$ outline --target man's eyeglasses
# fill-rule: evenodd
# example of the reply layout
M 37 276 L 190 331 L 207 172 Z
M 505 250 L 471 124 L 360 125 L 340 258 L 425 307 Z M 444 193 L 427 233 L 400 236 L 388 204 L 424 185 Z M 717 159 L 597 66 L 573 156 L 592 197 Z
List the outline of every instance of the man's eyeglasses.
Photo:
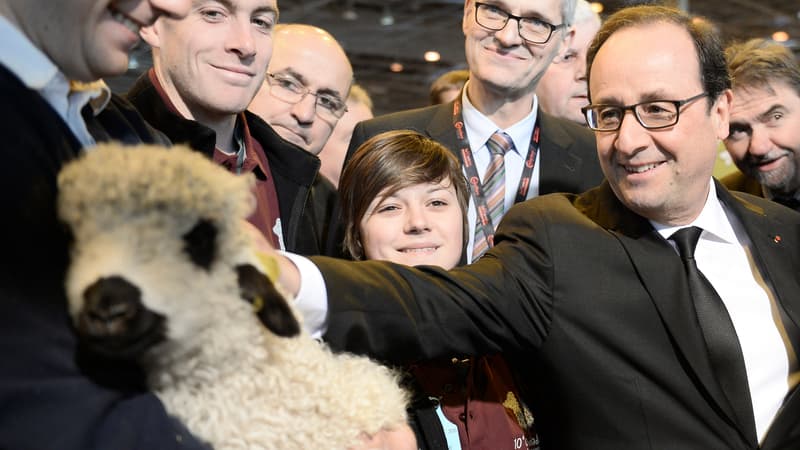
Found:
M 295 104 L 299 102 L 307 95 L 312 95 L 316 97 L 316 112 L 323 120 L 334 122 L 343 116 L 347 109 L 346 104 L 339 98 L 333 94 L 328 93 L 312 92 L 298 80 L 290 75 L 284 74 L 267 73 L 267 81 L 270 86 L 270 91 L 273 96 L 278 99 L 288 103 Z
M 554 25 L 534 17 L 522 17 L 513 15 L 495 5 L 479 2 L 475 2 L 475 19 L 478 24 L 483 27 L 490 30 L 497 31 L 502 30 L 507 24 L 510 18 L 517 20 L 519 36 L 525 41 L 536 44 L 543 44 L 549 41 L 554 31 L 566 25 L 564 24 Z
M 678 122 L 681 108 L 685 105 L 708 95 L 708 93 L 704 92 L 684 100 L 660 100 L 648 101 L 626 106 L 597 104 L 584 106 L 581 109 L 585 116 L 588 126 L 594 131 L 615 131 L 619 129 L 626 111 L 632 111 L 638 122 L 646 129 L 657 129 L 666 128 L 674 125 Z

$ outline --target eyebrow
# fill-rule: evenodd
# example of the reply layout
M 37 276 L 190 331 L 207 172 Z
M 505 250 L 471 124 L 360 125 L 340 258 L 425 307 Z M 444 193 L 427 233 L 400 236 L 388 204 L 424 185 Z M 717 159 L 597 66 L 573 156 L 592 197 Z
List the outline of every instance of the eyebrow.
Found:
M 777 111 L 785 110 L 786 108 L 781 104 L 773 104 L 768 110 L 762 113 L 757 116 L 757 120 L 760 122 L 763 122 L 769 119 L 769 116 Z
M 193 3 L 194 8 L 204 5 L 208 3 L 216 3 L 221 5 L 230 11 L 236 11 L 239 7 L 231 0 L 194 0 Z M 267 5 L 269 6 L 261 6 L 257 8 L 253 11 L 253 14 L 271 13 L 274 14 L 276 19 L 278 18 L 278 11 L 277 6 Z
M 637 101 L 633 102 L 635 104 L 646 102 L 667 100 L 672 101 L 663 91 L 653 91 L 641 95 Z M 592 104 L 599 105 L 606 105 L 621 106 L 625 104 L 616 97 L 599 98 L 597 102 Z
M 290 67 L 288 67 L 277 72 L 281 74 L 288 75 L 294 78 L 302 84 L 307 87 L 308 83 L 307 78 Z M 330 88 L 322 87 L 315 92 L 318 94 L 325 94 L 332 95 L 338 98 L 338 100 L 344 102 L 341 93 L 334 89 Z

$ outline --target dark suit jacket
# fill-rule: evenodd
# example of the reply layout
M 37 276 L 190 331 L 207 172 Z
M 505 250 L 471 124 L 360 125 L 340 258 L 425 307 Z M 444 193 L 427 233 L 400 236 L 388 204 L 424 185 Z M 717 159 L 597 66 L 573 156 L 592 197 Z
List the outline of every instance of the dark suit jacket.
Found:
M 282 139 L 271 127 L 255 114 L 245 111 L 245 115 L 251 134 L 261 145 L 269 162 L 278 199 L 284 242 L 288 251 L 304 255 L 342 256 L 343 228 L 338 220 L 336 205 L 338 198 L 334 186 L 317 174 L 321 163 L 317 157 Z M 170 111 L 145 72 L 136 82 L 126 96 L 148 122 L 165 134 L 175 143 L 184 143 L 213 159 L 216 138 L 213 130 L 195 121 L 186 119 Z
M 3 162 L 0 166 L 0 187 L 4 196 L 4 215 L 0 227 L 0 353 L 4 357 L 0 367 L 0 449 L 193 449 L 202 447 L 178 422 L 168 416 L 156 397 L 145 390 L 143 374 L 137 368 L 92 358 L 79 349 L 67 312 L 64 290 L 64 277 L 68 260 L 68 235 L 56 218 L 56 177 L 62 166 L 79 154 L 81 145 L 55 111 L 35 92 L 28 89 L 4 67 L 0 66 L 0 134 L 5 139 L 2 148 Z M 105 136 L 128 143 L 158 141 L 157 137 L 129 104 L 115 97 L 98 118 L 90 120 L 89 127 L 101 141 Z
M 538 113 L 541 127 L 540 156 L 540 176 L 539 194 L 544 194 L 556 192 L 580 193 L 597 185 L 604 179 L 598 161 L 594 137 L 589 130 L 574 123 L 551 116 L 539 109 Z M 381 116 L 358 124 L 352 136 L 345 162 L 364 141 L 378 133 L 390 130 L 409 129 L 417 131 L 443 144 L 457 155 L 458 143 L 453 124 L 452 114 L 453 102 Z
M 513 207 L 501 223 L 496 236 L 497 245 L 475 264 L 447 272 L 436 268 L 413 268 L 372 261 L 348 264 L 324 258 L 313 259 L 324 275 L 329 297 L 329 328 L 325 338 L 335 349 L 346 349 L 397 362 L 419 358 L 504 352 L 511 363 L 523 361 L 528 367 L 521 375 L 544 449 L 756 449 L 755 435 L 738 426 L 702 352 L 702 336 L 691 307 L 683 266 L 676 252 L 644 219 L 622 206 L 606 183 L 579 196 L 564 194 L 542 196 Z M 753 255 L 774 287 L 778 302 L 790 319 L 787 326 L 795 330 L 800 320 L 800 214 L 759 198 L 731 193 L 718 185 L 718 197 L 740 220 L 753 243 Z M 763 449 L 800 449 L 800 399 L 796 390 L 791 393 L 764 441 Z

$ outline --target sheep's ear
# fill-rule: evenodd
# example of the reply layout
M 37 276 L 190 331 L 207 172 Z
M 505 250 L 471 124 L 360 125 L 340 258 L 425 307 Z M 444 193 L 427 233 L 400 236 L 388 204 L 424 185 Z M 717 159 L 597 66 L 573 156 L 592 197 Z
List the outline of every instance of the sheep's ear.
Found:
M 276 289 L 268 277 L 250 264 L 236 265 L 241 297 L 252 304 L 255 312 L 265 327 L 278 336 L 289 337 L 298 335 L 300 331 L 300 326 L 285 299 Z

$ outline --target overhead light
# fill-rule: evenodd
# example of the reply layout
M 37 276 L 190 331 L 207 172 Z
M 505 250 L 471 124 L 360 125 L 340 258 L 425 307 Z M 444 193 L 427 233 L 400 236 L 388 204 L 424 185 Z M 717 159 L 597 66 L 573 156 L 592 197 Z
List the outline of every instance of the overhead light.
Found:
M 602 3 L 598 2 L 591 2 L 590 5 L 592 11 L 598 14 L 602 13 L 604 9 L 604 5 Z
M 436 62 L 440 61 L 441 57 L 440 53 L 436 51 L 426 51 L 424 54 L 424 60 L 428 62 Z
M 358 13 L 354 10 L 356 9 L 349 8 L 347 9 L 346 9 L 342 12 L 341 16 L 343 20 L 351 21 L 355 21 L 359 19 Z
M 399 62 L 395 61 L 396 62 L 391 63 L 389 67 L 389 71 L 396 73 L 402 72 L 404 70 L 404 66 Z
M 387 4 L 384 8 L 379 21 L 380 25 L 385 26 L 390 26 L 395 23 L 395 19 L 392 14 L 391 10 Z
M 773 40 L 777 42 L 785 42 L 789 40 L 789 35 L 787 32 L 783 31 L 777 31 L 772 34 L 772 40 Z

